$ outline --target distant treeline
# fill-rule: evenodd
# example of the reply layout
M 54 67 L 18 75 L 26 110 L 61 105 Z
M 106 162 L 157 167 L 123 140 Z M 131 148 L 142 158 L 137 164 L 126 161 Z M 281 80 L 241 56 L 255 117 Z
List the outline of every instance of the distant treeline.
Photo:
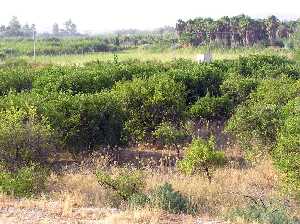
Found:
M 187 20 L 188 21 L 178 20 L 176 27 L 176 31 L 182 43 L 188 45 L 197 46 L 207 44 L 212 44 L 230 47 L 241 46 L 252 46 L 256 44 L 260 44 L 266 46 L 278 46 L 283 47 L 291 37 L 296 30 L 299 23 L 299 21 L 280 21 L 275 15 L 264 19 L 254 19 L 245 15 L 240 15 L 232 17 L 225 16 L 217 20 L 210 18 L 199 18 Z
M 17 17 L 14 16 L 9 22 L 8 25 L 1 25 L 0 23 L 0 37 L 33 37 L 34 32 L 36 32 L 36 28 L 35 24 L 31 24 L 31 25 L 27 24 L 23 25 L 20 22 Z M 58 24 L 56 23 L 53 24 L 52 32 L 52 36 L 78 36 L 82 35 L 77 31 L 77 27 L 75 23 L 73 23 L 71 19 L 69 19 L 63 24 L 63 28 L 60 28 Z
M 67 20 L 61 27 L 57 23 L 53 23 L 52 32 L 46 32 L 42 33 L 38 32 L 35 25 L 21 24 L 17 17 L 13 17 L 7 25 L 0 25 L 0 58 L 4 58 L 12 56 L 33 55 L 33 35 L 36 34 L 36 55 L 50 55 L 73 54 L 80 54 L 92 52 L 108 52 L 117 51 L 132 48 L 139 46 L 147 47 L 148 46 L 158 46 L 169 47 L 178 42 L 178 39 L 174 28 L 168 26 L 149 31 L 138 30 L 134 29 L 124 30 L 120 30 L 107 34 L 92 35 L 82 34 L 77 31 L 77 26 L 71 19 Z
M 169 47 L 173 42 L 174 35 L 170 36 L 164 35 L 149 35 L 145 34 L 125 35 L 112 34 L 110 35 L 95 36 L 91 37 L 85 36 L 64 37 L 38 36 L 36 42 L 36 55 L 51 55 L 74 54 L 83 54 L 93 52 L 111 52 L 134 48 L 139 46 L 144 47 L 162 46 Z M 25 55 L 29 56 L 33 55 L 33 42 L 32 38 L 24 37 L 6 37 L 0 39 L 0 57 L 4 58 Z

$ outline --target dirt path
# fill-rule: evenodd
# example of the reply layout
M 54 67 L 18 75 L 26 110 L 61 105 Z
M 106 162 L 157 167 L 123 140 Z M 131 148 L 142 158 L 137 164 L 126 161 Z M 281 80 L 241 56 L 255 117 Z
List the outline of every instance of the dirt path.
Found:
M 70 208 L 66 205 L 63 205 L 57 202 L 35 201 L 16 201 L 7 203 L 3 203 L 0 199 L 0 224 L 75 224 L 149 224 L 183 224 L 181 223 L 190 224 L 224 224 L 224 222 L 214 221 L 209 221 L 209 219 L 202 219 L 186 215 L 173 215 L 155 211 L 147 210 L 123 211 L 115 209 L 99 208 Z

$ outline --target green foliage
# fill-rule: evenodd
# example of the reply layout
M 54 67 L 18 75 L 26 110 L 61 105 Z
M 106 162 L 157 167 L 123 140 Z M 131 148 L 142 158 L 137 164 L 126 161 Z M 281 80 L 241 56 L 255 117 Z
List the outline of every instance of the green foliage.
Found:
M 196 213 L 196 207 L 192 204 L 190 200 L 178 192 L 173 190 L 172 185 L 167 183 L 150 192 L 149 196 L 143 192 L 145 183 L 144 184 L 143 176 L 141 172 L 127 169 L 123 169 L 114 175 L 104 171 L 98 171 L 96 174 L 98 182 L 101 186 L 113 191 L 118 197 L 128 203 L 129 206 L 134 207 L 143 207 L 148 204 L 153 207 L 165 210 L 172 213 Z
M 105 91 L 97 94 L 79 94 L 74 96 L 67 94 L 54 94 L 41 108 L 42 113 L 46 115 L 53 126 L 64 136 L 63 143 L 66 144 L 80 148 L 85 147 L 92 148 L 96 145 L 103 144 L 112 145 L 114 146 L 120 144 L 124 117 L 121 106 L 115 95 L 110 92 Z M 56 100 L 58 96 L 60 100 Z
M 187 197 L 183 196 L 180 192 L 176 191 L 174 191 L 171 184 L 167 183 L 163 184 L 165 185 L 160 186 L 151 193 L 150 197 L 150 201 L 151 205 L 157 208 L 159 208 L 169 212 L 177 214 L 180 213 L 187 213 L 192 214 L 196 212 L 197 210 L 196 208 Z
M 231 107 L 230 102 L 228 97 L 224 96 L 219 97 L 209 96 L 209 94 L 208 94 L 204 97 L 200 98 L 190 107 L 189 112 L 190 116 L 194 119 L 198 120 L 199 119 L 205 119 L 209 120 L 216 119 L 221 119 L 227 117 Z
M 176 128 L 172 123 L 168 122 L 163 122 L 157 127 L 153 134 L 153 135 L 156 139 L 161 145 L 169 145 L 167 146 L 175 145 L 179 144 L 185 140 L 186 134 L 184 130 Z
M 281 108 L 291 99 L 297 96 L 300 92 L 300 82 L 287 77 L 283 77 L 279 79 L 268 79 L 261 82 L 256 92 L 252 93 L 250 97 L 246 102 L 246 103 L 237 108 L 237 110 L 227 125 L 226 130 L 232 133 L 239 138 L 240 141 L 246 146 L 251 146 L 252 143 L 261 143 L 270 147 L 276 142 L 277 132 L 282 124 L 280 113 Z
M 186 21 L 180 20 L 177 21 L 176 28 L 180 43 L 184 46 L 188 45 L 197 46 L 205 45 L 230 48 L 231 47 L 243 46 L 247 47 L 255 45 L 258 46 L 272 46 L 283 47 L 282 39 L 289 38 L 296 30 L 297 25 L 300 21 L 280 21 L 276 16 L 272 16 L 262 19 L 255 19 L 243 14 L 231 17 L 224 16 L 216 20 L 209 18 L 198 17 L 194 19 L 190 19 Z M 254 34 L 249 37 L 248 33 Z M 231 35 L 233 31 L 234 35 Z
M 186 152 L 184 159 L 178 162 L 178 168 L 183 172 L 187 174 L 191 174 L 199 170 L 201 170 L 206 173 L 207 177 L 211 180 L 211 175 L 210 177 L 209 169 L 213 168 L 213 167 L 222 165 L 225 162 L 224 153 L 220 151 L 216 151 L 214 138 L 211 137 L 208 142 L 200 138 L 194 139 L 189 147 Z
M 125 128 L 129 135 L 134 140 L 145 140 L 150 137 L 157 126 L 163 122 L 173 121 L 182 118 L 185 107 L 185 93 L 183 85 L 166 76 L 153 76 L 147 79 L 135 79 L 132 81 L 123 82 L 117 84 L 113 91 L 114 94 L 119 97 L 128 118 L 125 125 Z
M 221 88 L 222 93 L 229 98 L 232 102 L 234 107 L 240 104 L 246 100 L 253 91 L 255 91 L 259 82 L 257 79 L 249 77 L 243 77 L 240 75 L 233 74 L 226 78 L 226 79 L 222 84 L 220 88 Z
M 252 139 L 254 132 L 273 141 L 276 137 L 277 130 L 281 125 L 279 110 L 288 100 L 297 94 L 295 90 L 299 72 L 293 62 L 282 58 L 262 56 L 250 56 L 235 60 L 217 61 L 210 63 L 199 64 L 189 60 L 174 60 L 169 62 L 143 61 L 135 60 L 112 62 L 95 61 L 81 66 L 32 66 L 20 62 L 0 66 L 0 109 L 6 110 L 12 107 L 26 110 L 27 105 L 35 107 L 38 115 L 47 119 L 58 136 L 61 143 L 69 149 L 91 149 L 98 145 L 118 145 L 143 141 L 152 142 L 155 138 L 162 144 L 178 144 L 181 140 L 182 130 L 179 124 L 184 123 L 186 118 L 200 119 L 204 118 L 211 120 L 227 118 L 237 110 L 230 123 L 234 134 L 243 135 L 247 132 Z M 55 44 L 57 40 L 50 40 Z M 280 78 L 281 73 L 286 76 Z
M 295 63 L 286 58 L 274 55 L 270 56 L 264 55 L 252 55 L 250 56 L 244 57 L 240 57 L 238 61 L 237 62 L 236 71 L 240 74 L 247 77 L 247 76 L 258 77 L 258 78 L 262 76 L 263 75 L 267 76 L 274 77 L 281 74 L 281 72 L 284 72 L 283 69 L 287 69 L 289 65 L 291 65 Z M 269 72 L 272 71 L 272 73 Z
M 36 108 L 32 107 L 29 107 L 25 110 L 12 107 L 0 112 L 0 162 L 5 163 L 9 167 L 14 167 L 20 164 L 26 164 L 32 161 L 37 162 L 43 162 L 47 160 L 47 155 L 53 148 L 53 143 L 52 139 L 53 135 L 53 130 L 46 118 L 37 114 Z
M 5 68 L 0 68 L 0 96 L 2 96 L 6 94 L 10 91 L 14 91 L 19 92 L 27 90 L 30 90 L 32 87 L 33 76 L 29 73 L 29 69 L 27 68 L 15 66 L 9 69 Z
M 121 198 L 126 201 L 131 200 L 136 202 L 140 200 L 142 201 L 141 196 L 142 198 L 142 191 L 144 187 L 144 182 L 143 177 L 141 172 L 127 169 L 123 169 L 118 173 L 114 176 L 107 172 L 103 171 L 99 171 L 96 173 L 97 179 L 99 184 L 104 187 L 114 191 Z
M 278 134 L 277 143 L 272 154 L 275 161 L 275 164 L 284 175 L 285 180 L 288 184 L 288 188 L 300 197 L 300 98 L 298 97 L 288 102 L 289 103 L 282 109 L 282 116 L 284 121 L 281 129 Z
M 136 193 L 132 195 L 131 196 L 128 200 L 128 203 L 130 207 L 137 208 L 141 208 L 145 206 L 150 203 L 150 199 L 149 198 L 146 194 L 142 193 Z
M 35 165 L 28 165 L 30 166 L 25 166 L 21 168 L 15 172 L 11 172 L 0 168 L 0 192 L 2 192 L 19 197 L 30 197 L 42 191 L 45 187 L 47 176 L 47 171 L 43 168 L 39 166 Z
M 229 219 L 233 221 L 237 219 L 241 220 L 241 217 L 244 222 L 252 222 L 264 224 L 295 224 L 299 223 L 299 220 L 290 216 L 287 211 L 287 210 L 281 203 L 277 202 L 275 202 L 270 203 L 263 203 L 265 204 L 257 203 L 258 204 L 252 203 L 247 206 L 248 207 L 234 209 L 229 216 Z
M 36 46 L 36 55 L 54 55 L 77 54 L 82 54 L 90 52 L 106 52 L 110 51 L 112 52 L 124 49 L 121 47 L 115 46 L 113 42 L 109 40 L 102 38 L 88 38 L 85 37 L 81 38 L 38 38 Z M 7 54 L 11 56 L 33 56 L 32 42 L 32 38 L 2 38 L 0 42 L 0 51 L 3 50 L 3 51 L 7 50 Z M 33 35 L 31 31 L 30 36 Z
M 222 83 L 227 70 L 226 66 L 221 68 L 220 64 L 214 63 L 216 64 L 200 64 L 200 65 L 195 62 L 183 61 L 175 61 L 176 64 L 173 69 L 167 70 L 167 75 L 173 78 L 175 81 L 183 83 L 185 85 L 187 94 L 187 103 L 192 103 L 200 97 L 204 97 L 208 92 L 217 97 L 220 93 L 220 86 Z

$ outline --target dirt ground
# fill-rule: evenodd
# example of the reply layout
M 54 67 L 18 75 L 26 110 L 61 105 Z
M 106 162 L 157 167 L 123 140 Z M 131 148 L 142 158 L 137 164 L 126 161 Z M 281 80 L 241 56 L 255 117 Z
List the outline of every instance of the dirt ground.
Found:
M 41 200 L 20 200 L 4 198 L 0 199 L 0 224 L 76 224 L 149 224 L 179 224 L 183 223 L 190 224 L 224 224 L 224 222 L 216 221 L 212 221 L 208 218 L 200 218 L 187 215 L 174 215 L 164 213 L 160 211 L 147 210 L 147 209 L 142 210 L 122 211 L 117 209 L 99 208 L 69 208 L 68 205 L 53 201 Z

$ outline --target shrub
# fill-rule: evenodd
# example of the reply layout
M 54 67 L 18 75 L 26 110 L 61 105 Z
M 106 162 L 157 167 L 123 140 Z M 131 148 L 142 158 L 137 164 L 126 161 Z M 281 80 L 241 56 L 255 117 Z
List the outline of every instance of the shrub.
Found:
M 231 100 L 233 104 L 232 106 L 236 106 L 240 104 L 245 101 L 254 90 L 256 90 L 257 86 L 259 82 L 257 79 L 249 77 L 243 77 L 239 75 L 230 75 L 222 84 L 220 88 L 221 88 L 222 93 L 226 96 Z
M 275 77 L 279 75 L 284 74 L 284 71 L 288 69 L 289 66 L 294 64 L 294 62 L 286 58 L 280 56 L 272 55 L 249 55 L 251 56 L 241 57 L 236 61 L 236 66 L 234 67 L 235 71 L 236 71 L 243 76 L 254 77 L 258 77 L 267 76 L 271 77 Z
M 12 93 L 7 96 L 0 99 L 0 108 L 6 108 L 15 107 L 19 109 L 26 110 L 27 105 L 33 105 L 37 108 L 37 112 L 47 118 L 52 127 L 55 128 L 56 137 L 60 140 L 61 145 L 67 147 L 71 150 L 75 151 L 79 149 L 81 150 L 92 149 L 98 145 L 109 145 L 113 146 L 123 144 L 122 133 L 125 119 L 125 115 L 117 96 L 108 91 L 103 91 L 99 93 L 91 94 L 79 94 L 73 95 L 66 93 L 48 92 L 50 93 L 38 93 L 34 91 L 29 93 L 13 94 Z
M 177 82 L 183 83 L 185 85 L 187 94 L 187 103 L 192 103 L 196 101 L 200 97 L 204 97 L 207 92 L 210 92 L 214 96 L 218 96 L 220 93 L 220 86 L 224 80 L 225 72 L 213 64 L 202 64 L 192 63 L 188 61 L 179 61 L 179 65 L 178 65 L 166 72 L 166 75 L 170 76 Z M 180 68 L 175 68 L 178 66 Z
M 120 80 L 126 79 L 131 79 L 131 74 L 123 70 L 121 66 L 119 67 L 115 65 L 107 63 L 105 65 L 101 64 L 97 64 L 87 65 L 85 67 L 69 66 L 53 66 L 44 68 L 39 71 L 39 76 L 35 79 L 33 83 L 33 87 L 35 91 L 44 92 L 55 92 L 63 92 L 75 94 L 82 93 L 94 93 L 99 92 L 105 89 L 110 89 L 114 83 Z
M 174 191 L 171 184 L 167 183 L 163 184 L 165 185 L 160 186 L 151 193 L 150 198 L 150 202 L 152 206 L 159 208 L 172 213 L 195 213 L 197 209 L 196 208 L 187 197 L 183 196 L 180 192 L 176 191 Z
M 156 139 L 161 145 L 176 146 L 184 141 L 186 134 L 184 130 L 181 130 L 177 128 L 169 122 L 163 122 L 157 127 L 153 134 Z
M 256 92 L 252 93 L 249 99 L 244 104 L 237 108 L 236 112 L 230 119 L 226 128 L 227 131 L 235 135 L 241 141 L 243 146 L 250 147 L 255 143 L 261 145 L 269 146 L 270 149 L 275 144 L 278 131 L 282 123 L 280 113 L 281 108 L 291 99 L 295 98 L 300 92 L 300 82 L 287 77 L 283 77 L 279 79 L 270 79 L 262 81 Z
M 241 217 L 244 222 L 252 222 L 264 224 L 295 224 L 299 223 L 299 220 L 297 220 L 289 215 L 286 208 L 280 203 L 278 202 L 273 202 L 269 203 L 263 203 L 265 204 L 260 203 L 254 204 L 256 203 L 252 203 L 247 206 L 243 208 L 237 208 L 233 210 L 229 216 L 229 219 L 233 221 L 237 219 L 241 220 Z
M 216 119 L 221 119 L 228 116 L 231 107 L 230 103 L 229 98 L 225 96 L 219 97 L 209 96 L 208 94 L 204 97 L 200 98 L 190 107 L 189 112 L 190 116 L 194 119 L 205 119 L 209 120 Z
M 288 184 L 288 188 L 293 191 L 300 197 L 300 135 L 300 97 L 297 97 L 289 102 L 283 109 L 282 115 L 284 120 L 283 126 L 278 134 L 277 143 L 272 154 L 275 161 L 275 164 L 284 175 L 285 179 Z
M 2 110 L 0 113 L 0 153 L 1 157 L 0 162 L 4 163 L 9 167 L 13 168 L 18 165 L 23 164 L 27 164 L 33 161 L 36 162 L 45 162 L 48 158 L 47 156 L 50 151 L 54 149 L 52 137 L 54 132 L 46 118 L 37 114 L 36 108 L 32 107 L 28 107 L 27 109 L 17 109 L 13 107 L 6 110 Z
M 121 140 L 124 118 L 124 114 L 121 106 L 116 96 L 109 92 L 104 91 L 96 94 L 78 94 L 74 96 L 67 94 L 55 94 L 49 98 L 47 102 L 43 105 L 41 105 L 41 112 L 46 115 L 51 123 L 63 137 L 63 143 L 74 149 L 90 148 L 91 149 L 97 145 L 105 144 L 114 146 L 122 143 Z
M 163 76 L 153 76 L 147 79 L 134 79 L 134 81 L 118 83 L 114 89 L 114 94 L 120 98 L 122 106 L 124 109 L 128 118 L 125 124 L 125 129 L 130 137 L 131 140 L 136 141 L 146 140 L 152 138 L 152 133 L 158 125 L 164 122 L 170 122 L 178 120 L 182 118 L 185 107 L 185 90 L 183 85 L 174 81 L 173 79 Z
M 219 151 L 215 151 L 215 143 L 214 138 L 211 137 L 208 142 L 200 138 L 194 139 L 193 140 L 191 144 L 187 150 L 185 156 L 182 160 L 178 162 L 178 166 L 181 171 L 187 174 L 191 174 L 199 170 L 202 170 L 207 176 L 210 182 L 212 178 L 210 171 L 211 168 L 222 165 L 224 162 L 224 153 Z
M 42 191 L 45 187 L 47 176 L 47 171 L 43 168 L 39 166 L 35 165 L 30 165 L 21 168 L 15 172 L 11 172 L 0 168 L 0 192 L 2 192 L 19 197 L 30 197 Z
M 130 169 L 123 169 L 117 174 L 115 176 L 108 173 L 109 172 L 102 171 L 98 171 L 96 175 L 99 184 L 104 187 L 112 190 L 120 197 L 124 200 L 127 201 L 131 199 L 133 200 L 137 199 L 137 194 L 140 198 L 141 197 L 144 186 L 143 176 L 142 176 L 141 172 L 129 170 Z
M 116 98 L 118 97 L 109 92 L 104 91 L 98 94 L 86 95 L 79 96 L 79 106 L 80 124 L 78 133 L 77 137 L 76 142 L 84 146 L 88 146 L 93 148 L 96 145 L 104 144 L 113 146 L 121 144 L 122 138 L 121 140 L 122 135 L 125 117 L 124 113 L 119 100 Z
M 29 90 L 32 88 L 33 76 L 30 72 L 29 68 L 25 67 L 26 66 L 22 67 L 14 66 L 10 68 L 0 69 L 0 96 L 2 96 L 6 94 L 10 91 L 14 91 L 19 92 L 27 90 Z
M 131 196 L 128 200 L 129 207 L 130 206 L 134 208 L 141 208 L 145 206 L 150 203 L 150 200 L 148 196 L 143 193 L 136 193 L 132 195 Z

